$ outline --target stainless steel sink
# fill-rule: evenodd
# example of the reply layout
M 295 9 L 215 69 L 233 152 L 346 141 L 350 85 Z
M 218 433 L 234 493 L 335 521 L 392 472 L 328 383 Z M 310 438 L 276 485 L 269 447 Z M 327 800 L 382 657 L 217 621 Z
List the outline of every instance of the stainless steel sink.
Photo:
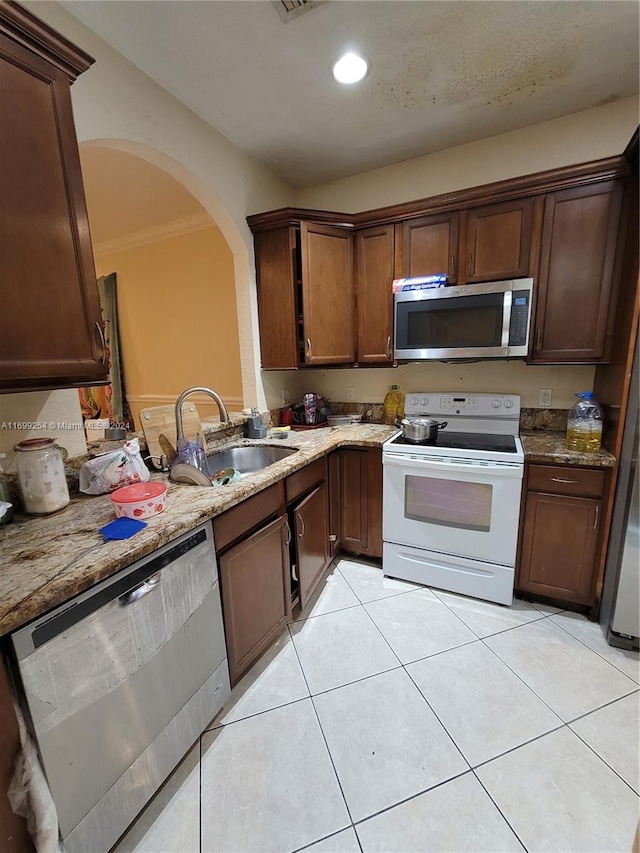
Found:
M 289 456 L 297 451 L 296 449 L 264 445 L 260 446 L 247 446 L 233 447 L 206 455 L 211 475 L 214 475 L 222 469 L 230 467 L 234 468 L 242 474 L 253 473 Z

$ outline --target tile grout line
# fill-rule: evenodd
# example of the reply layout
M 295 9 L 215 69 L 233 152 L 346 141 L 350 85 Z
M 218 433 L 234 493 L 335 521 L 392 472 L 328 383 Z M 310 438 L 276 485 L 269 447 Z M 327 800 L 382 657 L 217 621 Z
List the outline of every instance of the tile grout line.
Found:
M 400 661 L 401 667 L 404 671 L 416 689 L 438 721 L 445 733 L 461 756 L 463 760 L 470 768 L 470 764 L 443 723 L 438 715 L 432 707 L 428 700 L 408 671 L 404 663 Z M 369 618 L 384 640 L 387 644 L 394 655 L 398 656 L 385 636 L 371 615 L 364 608 Z
M 593 754 L 609 768 L 637 797 L 640 796 L 640 791 L 636 791 L 630 783 L 603 758 L 580 734 L 572 729 L 568 723 L 567 726 L 574 735 L 576 735 L 585 746 L 590 749 Z
M 640 692 L 640 684 L 628 693 L 611 700 L 595 708 L 577 716 L 566 723 L 568 725 L 575 723 L 594 713 L 612 705 L 621 700 Z
M 527 847 L 503 812 L 500 808 L 475 771 L 472 769 L 472 773 L 495 807 L 522 847 L 524 851 L 528 851 Z
M 580 638 L 576 636 L 569 631 L 562 625 L 556 622 L 552 622 L 556 627 L 560 628 L 571 637 L 579 642 L 584 646 L 595 654 L 602 660 L 609 664 L 620 673 L 624 675 L 640 687 L 640 683 L 636 679 L 629 675 L 590 646 Z M 551 614 L 554 615 L 561 615 L 559 614 Z M 603 639 L 607 640 L 603 637 Z
M 299 657 L 297 648 L 295 646 L 291 632 L 287 626 L 298 662 L 306 685 L 309 692 L 309 697 L 316 719 L 334 774 L 337 783 L 344 802 L 348 817 L 351 822 L 350 826 L 354 827 L 354 823 L 348 803 L 342 787 L 328 743 L 318 714 L 302 663 Z M 340 831 L 348 827 L 343 827 Z

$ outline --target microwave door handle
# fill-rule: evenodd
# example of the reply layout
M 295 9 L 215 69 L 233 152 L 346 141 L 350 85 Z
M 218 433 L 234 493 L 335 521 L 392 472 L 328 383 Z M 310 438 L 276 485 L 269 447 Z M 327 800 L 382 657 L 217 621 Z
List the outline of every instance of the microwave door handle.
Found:
M 522 477 L 523 467 L 520 463 L 475 463 L 467 460 L 463 463 L 442 458 L 416 459 L 411 459 L 401 455 L 383 454 L 383 464 L 404 469 L 414 468 L 426 472 L 430 470 L 436 472 L 446 471 L 450 475 L 467 473 L 477 475 L 489 474 L 494 477 Z
M 502 346 L 506 352 L 509 346 L 512 300 L 512 292 L 509 290 L 504 292 L 503 311 L 502 342 Z

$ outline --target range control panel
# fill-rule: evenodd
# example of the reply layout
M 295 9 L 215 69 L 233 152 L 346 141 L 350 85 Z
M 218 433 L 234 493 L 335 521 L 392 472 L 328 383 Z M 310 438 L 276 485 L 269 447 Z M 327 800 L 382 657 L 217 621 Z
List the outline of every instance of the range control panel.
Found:
M 405 414 L 414 416 L 421 415 L 452 415 L 466 416 L 480 418 L 519 418 L 520 412 L 520 396 L 508 394 L 492 394 L 480 393 L 476 394 L 425 392 L 411 392 L 405 395 Z

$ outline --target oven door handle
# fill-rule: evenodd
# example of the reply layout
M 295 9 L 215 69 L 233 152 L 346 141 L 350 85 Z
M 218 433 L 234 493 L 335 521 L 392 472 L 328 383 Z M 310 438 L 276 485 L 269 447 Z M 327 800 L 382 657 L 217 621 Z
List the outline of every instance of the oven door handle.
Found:
M 427 459 L 417 458 L 413 459 L 403 455 L 383 453 L 383 464 L 403 469 L 414 468 L 423 471 L 446 472 L 450 475 L 460 474 L 489 475 L 493 477 L 523 477 L 523 465 L 518 463 L 498 462 L 478 463 L 467 460 L 461 461 L 439 457 L 431 457 Z

